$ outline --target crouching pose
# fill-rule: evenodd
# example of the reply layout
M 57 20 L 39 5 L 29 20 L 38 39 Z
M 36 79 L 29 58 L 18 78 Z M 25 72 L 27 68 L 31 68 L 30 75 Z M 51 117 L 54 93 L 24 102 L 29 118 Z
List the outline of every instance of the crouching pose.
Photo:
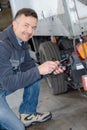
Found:
M 39 92 L 39 82 L 43 76 L 49 74 L 53 72 L 55 75 L 64 71 L 64 69 L 59 68 L 58 65 L 58 61 L 49 61 L 45 62 L 42 64 L 37 66 L 30 56 L 29 54 L 29 50 L 27 42 L 34 34 L 37 26 L 38 18 L 37 13 L 33 10 L 29 8 L 23 8 L 18 11 L 11 25 L 1 32 L 0 33 L 0 130 L 4 128 L 4 129 L 9 130 L 25 130 L 25 127 L 32 125 L 34 123 L 47 121 L 47 120 L 52 118 L 52 114 L 50 112 L 38 113 L 36 109 L 37 109 L 38 100 Z M 11 109 L 8 104 L 6 100 L 6 96 L 12 93 L 21 88 L 24 88 L 23 98 L 19 108 L 19 112 L 20 118 L 18 118 L 14 112 Z

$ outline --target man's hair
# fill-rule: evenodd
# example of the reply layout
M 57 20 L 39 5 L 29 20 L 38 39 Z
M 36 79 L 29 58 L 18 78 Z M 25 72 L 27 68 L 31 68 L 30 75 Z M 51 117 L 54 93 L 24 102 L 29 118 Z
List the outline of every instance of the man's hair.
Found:
M 19 10 L 16 14 L 14 18 L 15 19 L 16 19 L 22 15 L 25 15 L 27 18 L 27 16 L 31 16 L 37 19 L 38 19 L 37 13 L 35 12 L 36 11 L 30 8 L 23 8 Z

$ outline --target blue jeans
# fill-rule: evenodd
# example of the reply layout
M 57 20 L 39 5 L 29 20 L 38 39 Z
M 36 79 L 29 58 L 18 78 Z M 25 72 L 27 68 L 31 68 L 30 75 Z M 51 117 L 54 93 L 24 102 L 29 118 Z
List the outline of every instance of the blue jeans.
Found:
M 6 100 L 6 96 L 10 94 L 9 93 L 5 91 L 0 91 L 0 130 L 25 130 L 25 128 L 21 121 L 20 120 L 16 115 L 11 109 L 8 104 Z M 32 113 L 36 113 L 37 103 L 38 105 L 38 99 L 40 87 L 39 86 L 39 82 L 36 82 L 36 83 L 30 86 L 25 87 L 24 90 L 23 96 L 23 100 L 19 108 L 19 112 L 22 114 L 23 113 L 28 113 L 28 114 Z

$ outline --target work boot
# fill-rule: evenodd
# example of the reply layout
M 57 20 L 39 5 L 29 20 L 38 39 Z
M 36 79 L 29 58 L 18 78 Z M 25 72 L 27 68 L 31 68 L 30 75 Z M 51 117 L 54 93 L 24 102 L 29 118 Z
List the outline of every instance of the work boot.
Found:
M 52 118 L 52 114 L 49 112 L 44 112 L 46 113 L 42 113 L 28 114 L 20 114 L 20 118 L 22 122 L 25 126 L 26 127 L 33 125 L 31 124 L 41 123 L 46 121 Z

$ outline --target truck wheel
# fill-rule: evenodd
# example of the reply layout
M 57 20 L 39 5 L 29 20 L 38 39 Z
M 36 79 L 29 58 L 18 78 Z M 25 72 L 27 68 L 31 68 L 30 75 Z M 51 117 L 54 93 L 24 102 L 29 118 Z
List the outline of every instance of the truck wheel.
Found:
M 51 41 L 46 41 L 48 42 L 41 43 L 39 49 L 40 62 L 42 63 L 48 60 L 60 60 L 60 54 L 59 49 L 57 45 L 57 44 L 52 43 Z M 52 93 L 55 95 L 63 93 L 67 91 L 67 86 L 64 79 L 64 73 L 60 74 L 55 76 L 56 75 L 53 75 L 46 78 L 46 79 L 49 87 L 52 88 Z

